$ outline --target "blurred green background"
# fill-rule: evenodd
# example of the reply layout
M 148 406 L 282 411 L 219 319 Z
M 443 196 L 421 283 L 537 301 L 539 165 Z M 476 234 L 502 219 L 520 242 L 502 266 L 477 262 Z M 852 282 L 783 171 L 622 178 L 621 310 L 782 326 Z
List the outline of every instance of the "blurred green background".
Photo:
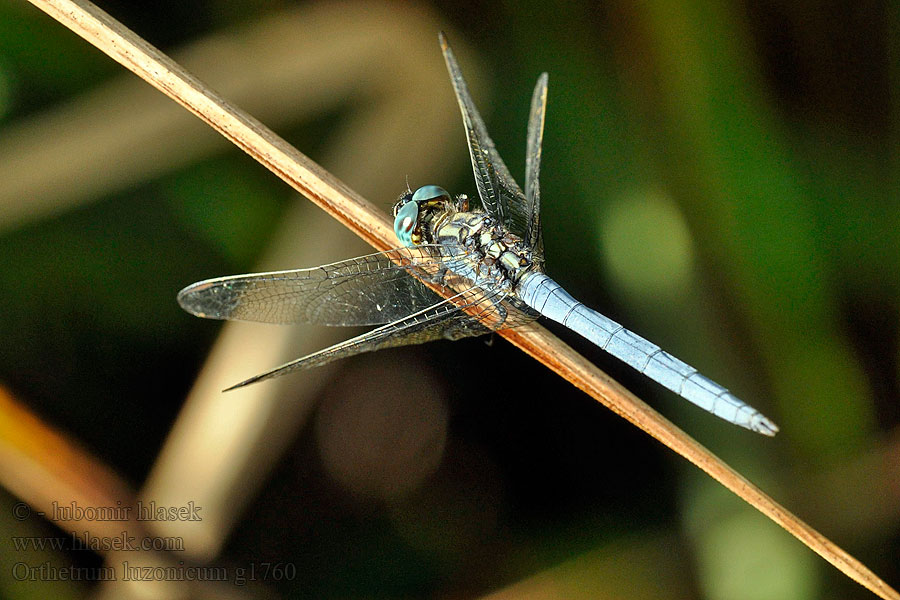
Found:
M 525 126 L 532 87 L 540 71 L 550 72 L 550 86 L 541 179 L 547 271 L 581 300 L 636 330 L 747 399 L 782 426 L 774 441 L 750 434 L 707 416 L 571 335 L 551 329 L 885 579 L 900 586 L 900 387 L 898 381 L 900 274 L 900 9 L 896 3 L 862 2 L 790 2 L 434 2 L 426 5 L 484 63 L 487 94 L 476 98 L 502 156 L 520 182 L 523 175 Z M 267 583 L 257 594 L 289 598 L 476 598 L 541 573 L 557 586 L 549 597 L 760 598 L 867 598 L 872 596 L 685 462 L 506 344 L 467 340 L 353 358 L 340 376 L 359 381 L 419 356 L 446 388 L 449 428 L 443 459 L 429 482 L 399 503 L 384 503 L 357 497 L 327 475 L 309 425 L 303 429 L 234 531 L 218 565 L 277 560 L 297 565 L 296 580 Z M 174 303 L 177 290 L 198 279 L 253 270 L 282 214 L 295 199 L 278 179 L 236 149 L 193 161 L 88 203 L 0 229 L 0 382 L 42 417 L 68 433 L 140 488 L 219 329 L 217 324 L 190 318 Z M 26 3 L 2 1 L 0 13 L 0 140 L 4 132 L 124 74 L 121 67 Z M 294 4 L 263 0 L 100 3 L 101 7 L 166 53 L 209 34 L 248 23 Z M 281 134 L 313 159 L 351 108 L 337 105 Z M 434 143 L 458 148 L 459 160 L 438 183 L 455 193 L 475 193 L 460 134 Z M 42 597 L 8 576 L 15 554 L 5 545 L 0 598 Z M 2 535 L 41 535 L 50 525 L 14 522 L 3 508 Z M 54 587 L 57 597 L 90 595 L 88 583 Z M 93 563 L 84 553 L 61 553 L 52 560 Z M 12 505 L 15 497 L 0 491 L 0 506 Z M 409 393 L 402 380 L 390 383 L 399 394 Z M 392 198 L 368 198 L 388 210 Z M 397 192 L 402 191 L 407 173 L 398 171 Z M 449 80 L 435 95 L 451 95 Z

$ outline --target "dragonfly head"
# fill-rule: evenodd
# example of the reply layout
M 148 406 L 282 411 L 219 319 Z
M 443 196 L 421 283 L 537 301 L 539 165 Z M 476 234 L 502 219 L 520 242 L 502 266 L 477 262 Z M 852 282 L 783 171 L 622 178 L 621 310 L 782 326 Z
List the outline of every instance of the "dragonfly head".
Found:
M 419 188 L 414 192 L 408 191 L 399 198 L 393 209 L 394 219 L 394 230 L 397 237 L 404 246 L 413 246 L 424 243 L 422 225 L 425 216 L 437 210 L 445 210 L 446 205 L 452 201 L 448 192 L 442 188 L 434 185 L 428 185 Z

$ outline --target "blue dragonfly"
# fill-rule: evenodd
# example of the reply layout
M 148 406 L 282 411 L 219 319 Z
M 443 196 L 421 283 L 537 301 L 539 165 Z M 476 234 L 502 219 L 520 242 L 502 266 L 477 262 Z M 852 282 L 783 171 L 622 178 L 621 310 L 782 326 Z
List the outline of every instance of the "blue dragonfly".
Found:
M 188 312 L 199 317 L 284 324 L 306 322 L 337 326 L 378 326 L 368 332 L 280 366 L 232 386 L 229 390 L 364 352 L 443 339 L 454 340 L 524 324 L 543 315 L 575 331 L 619 359 L 698 406 L 730 422 L 766 435 L 774 435 L 779 428 L 761 413 L 691 367 L 621 325 L 578 302 L 545 273 L 540 216 L 539 174 L 548 80 L 546 72 L 539 77 L 533 94 L 527 131 L 525 192 L 517 185 L 497 151 L 472 100 L 455 57 L 443 33 L 440 43 L 462 115 L 478 196 L 477 204 L 464 195 L 452 196 L 440 186 L 426 185 L 413 192 L 408 186 L 393 208 L 394 228 L 401 247 L 313 268 L 220 277 L 191 284 L 178 294 L 178 302 Z

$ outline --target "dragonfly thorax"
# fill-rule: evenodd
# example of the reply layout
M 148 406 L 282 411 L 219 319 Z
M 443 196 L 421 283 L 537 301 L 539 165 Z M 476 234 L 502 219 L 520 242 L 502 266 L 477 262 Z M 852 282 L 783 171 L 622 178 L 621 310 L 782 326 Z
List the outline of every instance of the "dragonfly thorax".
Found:
M 445 189 L 431 185 L 422 187 L 413 192 L 407 191 L 394 206 L 395 232 L 400 242 L 407 246 L 434 244 L 463 247 L 478 259 L 480 274 L 496 280 L 506 280 L 508 284 L 514 284 L 533 266 L 532 251 L 522 239 L 510 232 L 494 218 L 480 209 L 469 210 L 467 197 L 462 194 L 453 199 Z
M 435 224 L 433 243 L 462 246 L 479 257 L 481 268 L 487 275 L 506 279 L 514 285 L 522 276 L 534 266 L 531 250 L 521 238 L 511 233 L 491 216 L 480 210 L 462 211 L 447 215 Z

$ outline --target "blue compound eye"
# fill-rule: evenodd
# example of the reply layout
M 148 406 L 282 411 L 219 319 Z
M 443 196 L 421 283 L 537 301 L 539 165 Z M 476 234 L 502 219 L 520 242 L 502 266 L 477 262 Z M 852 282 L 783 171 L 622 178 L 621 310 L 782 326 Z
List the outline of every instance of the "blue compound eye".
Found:
M 451 198 L 449 193 L 441 187 L 434 185 L 427 185 L 417 189 L 412 197 L 412 202 L 420 202 L 444 198 L 449 201 Z
M 413 246 L 412 235 L 417 225 L 418 215 L 418 204 L 414 201 L 409 201 L 398 210 L 394 223 L 394 231 L 401 244 L 405 246 Z

